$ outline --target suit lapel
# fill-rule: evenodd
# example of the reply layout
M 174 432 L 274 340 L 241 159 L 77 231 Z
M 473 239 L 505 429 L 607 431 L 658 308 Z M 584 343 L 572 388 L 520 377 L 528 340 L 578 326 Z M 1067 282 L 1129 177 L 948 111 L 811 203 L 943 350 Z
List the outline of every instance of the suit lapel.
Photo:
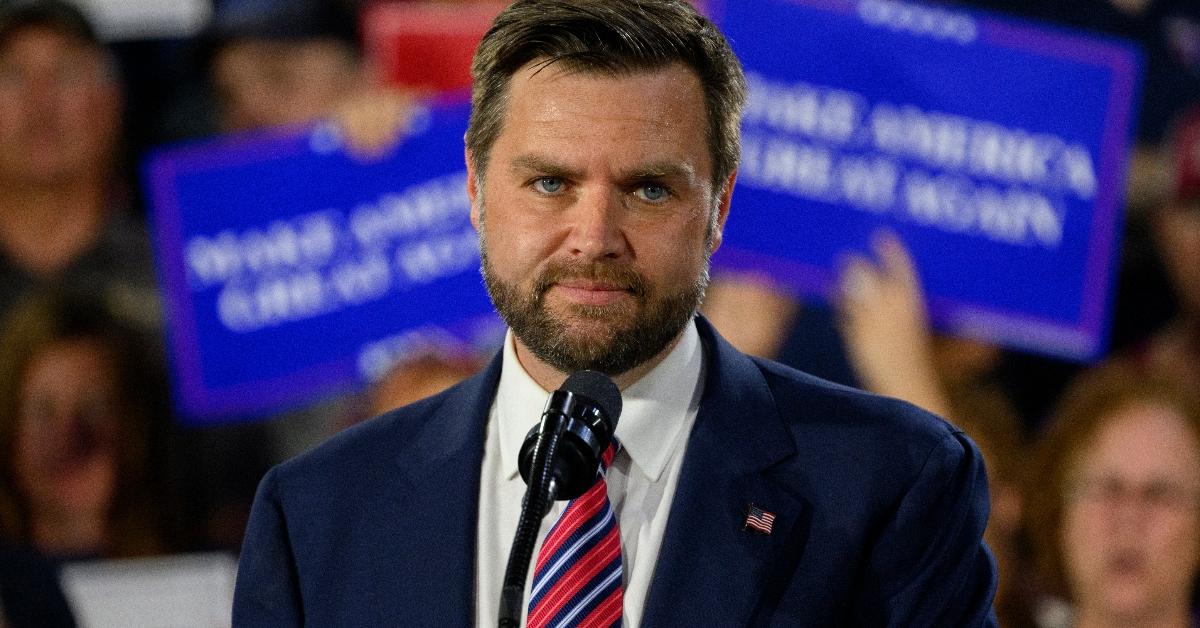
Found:
M 771 476 L 770 467 L 795 453 L 792 436 L 785 428 L 758 366 L 720 339 L 705 320 L 697 319 L 706 354 L 706 381 L 698 417 L 691 433 L 641 625 L 648 627 L 704 625 L 717 616 L 731 619 L 728 625 L 750 625 L 761 605 L 779 597 L 786 582 L 783 574 L 796 564 L 804 544 L 809 512 L 804 501 Z M 744 528 L 750 504 L 775 515 L 770 535 Z
M 420 539 L 420 556 L 402 556 L 397 571 L 410 587 L 423 591 L 423 602 L 419 608 L 405 608 L 390 617 L 415 617 L 409 625 L 470 625 L 474 622 L 476 537 L 481 462 L 484 450 L 487 418 L 499 378 L 501 360 L 498 354 L 485 371 L 463 383 L 461 387 L 447 396 L 397 457 L 402 483 L 397 496 L 400 515 L 396 534 L 412 535 L 404 538 Z

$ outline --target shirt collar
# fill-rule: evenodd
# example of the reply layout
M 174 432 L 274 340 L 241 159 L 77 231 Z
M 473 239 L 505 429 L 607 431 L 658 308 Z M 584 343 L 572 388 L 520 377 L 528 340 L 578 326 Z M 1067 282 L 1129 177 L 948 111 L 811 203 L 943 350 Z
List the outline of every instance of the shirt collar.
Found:
M 664 360 L 639 380 L 622 392 L 622 411 L 616 431 L 617 437 L 636 467 L 651 481 L 658 481 L 681 437 L 688 413 L 697 410 L 700 396 L 698 388 L 703 363 L 701 345 L 695 324 L 691 323 L 686 328 L 680 340 Z M 550 393 L 537 384 L 520 365 L 515 353 L 514 336 L 510 329 L 505 338 L 502 358 L 503 364 L 496 399 L 502 462 L 505 478 L 511 479 L 517 476 L 519 451 L 528 431 L 538 423 Z

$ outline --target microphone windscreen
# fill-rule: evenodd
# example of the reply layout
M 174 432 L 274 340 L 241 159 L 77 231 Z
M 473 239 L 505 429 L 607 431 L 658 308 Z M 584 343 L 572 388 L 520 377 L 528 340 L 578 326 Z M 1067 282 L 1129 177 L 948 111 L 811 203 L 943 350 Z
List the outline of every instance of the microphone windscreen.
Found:
M 562 385 L 561 389 L 594 401 L 609 420 L 615 426 L 622 410 L 622 401 L 619 389 L 609 377 L 599 372 L 588 370 L 574 372 Z

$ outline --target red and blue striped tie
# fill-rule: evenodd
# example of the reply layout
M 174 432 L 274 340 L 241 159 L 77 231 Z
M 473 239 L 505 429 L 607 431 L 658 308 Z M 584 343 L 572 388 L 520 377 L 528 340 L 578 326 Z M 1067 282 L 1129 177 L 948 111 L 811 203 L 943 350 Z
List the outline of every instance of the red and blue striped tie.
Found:
M 605 474 L 619 446 L 614 440 L 603 454 L 595 485 L 581 496 L 570 501 L 546 537 L 538 554 L 531 591 L 527 628 L 573 627 L 586 628 L 620 626 L 622 617 L 623 591 L 621 549 L 618 525 L 608 498 Z

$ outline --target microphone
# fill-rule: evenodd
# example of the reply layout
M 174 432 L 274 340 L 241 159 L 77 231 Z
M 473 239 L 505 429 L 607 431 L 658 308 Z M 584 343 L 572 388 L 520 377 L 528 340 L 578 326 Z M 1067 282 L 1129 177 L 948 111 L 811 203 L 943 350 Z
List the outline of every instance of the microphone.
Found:
M 585 493 L 595 482 L 601 454 L 610 445 L 622 407 L 620 391 L 610 378 L 600 373 L 586 370 L 574 373 L 549 397 L 540 421 L 527 435 L 520 452 L 518 466 L 527 487 L 503 582 L 499 613 L 499 627 L 514 628 L 520 625 L 525 581 L 541 521 L 555 499 L 572 499 Z
M 585 370 L 574 373 L 549 398 L 540 423 L 530 430 L 520 450 L 518 462 L 521 475 L 526 484 L 530 484 L 540 443 L 544 447 L 553 433 L 561 429 L 562 433 L 553 456 L 549 458 L 552 487 L 552 499 L 567 500 L 579 497 L 592 486 L 601 455 L 611 441 L 622 407 L 622 399 L 618 388 L 608 377 L 598 372 Z

